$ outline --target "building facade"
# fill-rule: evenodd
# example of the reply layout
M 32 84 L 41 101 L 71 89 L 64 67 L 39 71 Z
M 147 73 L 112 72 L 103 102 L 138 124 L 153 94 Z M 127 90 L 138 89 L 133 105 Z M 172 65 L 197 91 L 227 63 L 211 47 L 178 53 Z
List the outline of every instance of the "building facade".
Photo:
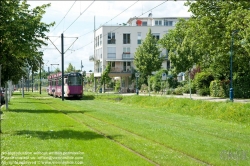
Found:
M 175 17 L 153 18 L 151 14 L 149 14 L 149 17 L 134 18 L 130 18 L 126 24 L 119 25 L 115 26 L 102 26 L 95 30 L 95 39 L 94 46 L 95 50 L 94 55 L 89 57 L 89 60 L 94 62 L 94 75 L 95 79 L 100 78 L 102 73 L 105 69 L 109 62 L 111 63 L 111 70 L 109 74 L 111 78 L 121 79 L 121 92 L 135 91 L 135 84 L 131 78 L 133 71 L 135 68 L 134 61 L 134 57 L 137 46 L 141 45 L 147 34 L 150 27 L 153 36 L 157 39 L 161 39 L 169 30 L 174 28 L 179 18 Z M 160 56 L 166 57 L 162 64 L 162 68 L 166 69 L 170 68 L 170 62 L 168 59 L 167 51 L 163 49 Z

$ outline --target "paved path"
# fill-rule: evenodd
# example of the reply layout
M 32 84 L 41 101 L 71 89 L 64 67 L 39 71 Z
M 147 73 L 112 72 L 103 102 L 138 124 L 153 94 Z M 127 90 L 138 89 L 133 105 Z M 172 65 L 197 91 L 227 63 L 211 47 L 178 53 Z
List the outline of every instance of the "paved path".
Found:
M 230 101 L 229 98 L 223 98 L 215 97 L 205 96 L 201 96 L 194 94 L 192 94 L 191 97 L 193 100 L 203 100 L 217 102 L 224 102 L 228 101 L 228 102 Z M 149 95 L 154 96 L 170 97 L 183 98 L 190 98 L 190 94 L 178 95 L 168 95 L 162 94 L 164 95 L 158 94 L 151 94 Z M 250 99 L 234 99 L 234 102 L 249 103 L 250 103 Z M 125 95 L 134 95 L 134 93 L 124 93 L 126 94 L 122 94 Z M 143 93 L 138 94 L 141 95 L 143 95 L 148 96 L 149 94 Z

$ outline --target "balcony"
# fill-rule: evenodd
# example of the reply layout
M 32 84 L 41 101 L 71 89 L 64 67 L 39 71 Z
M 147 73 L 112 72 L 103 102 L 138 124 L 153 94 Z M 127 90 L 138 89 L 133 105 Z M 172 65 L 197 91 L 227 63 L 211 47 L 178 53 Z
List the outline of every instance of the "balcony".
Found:
M 116 39 L 114 38 L 110 39 L 108 39 L 108 44 L 116 44 Z
M 132 70 L 129 68 L 125 69 L 122 67 L 111 67 L 111 69 L 109 75 L 110 77 L 125 76 L 131 76 L 132 74 Z
M 123 60 L 132 60 L 134 58 L 130 52 L 123 52 L 122 57 Z

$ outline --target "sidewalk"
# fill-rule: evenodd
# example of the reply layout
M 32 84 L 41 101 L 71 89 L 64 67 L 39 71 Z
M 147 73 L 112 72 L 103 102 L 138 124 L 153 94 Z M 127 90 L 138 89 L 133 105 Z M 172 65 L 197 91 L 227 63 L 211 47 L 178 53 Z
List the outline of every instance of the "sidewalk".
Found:
M 195 94 L 191 94 L 191 99 L 196 100 L 203 100 L 217 102 L 226 102 L 226 101 L 230 102 L 229 98 L 212 97 L 208 96 L 200 96 Z M 176 95 L 168 95 L 162 94 L 164 95 L 158 94 L 152 94 L 152 93 L 149 95 L 154 96 L 168 97 L 183 98 L 190 98 L 190 94 Z M 234 98 L 234 102 L 246 103 L 250 103 L 250 99 L 240 99 Z M 150 94 L 146 93 L 139 93 L 139 95 L 149 96 L 148 95 Z M 134 93 L 128 93 L 126 94 L 127 93 L 121 95 L 134 95 Z
M 192 94 L 191 97 L 192 99 L 197 100 L 205 100 L 209 101 L 222 102 L 230 101 L 229 98 L 212 97 L 208 96 L 201 96 L 194 94 Z M 234 102 L 249 103 L 250 103 L 250 99 L 240 99 L 234 98 Z M 181 97 L 186 98 L 190 98 L 190 94 L 183 94 L 183 96 Z

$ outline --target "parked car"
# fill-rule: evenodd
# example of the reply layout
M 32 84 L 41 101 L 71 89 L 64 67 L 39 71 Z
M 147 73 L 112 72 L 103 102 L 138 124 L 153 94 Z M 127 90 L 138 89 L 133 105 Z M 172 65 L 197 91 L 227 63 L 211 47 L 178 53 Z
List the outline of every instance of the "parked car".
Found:
M 1 103 L 1 105 L 5 104 L 5 90 L 1 89 L 0 89 Z

